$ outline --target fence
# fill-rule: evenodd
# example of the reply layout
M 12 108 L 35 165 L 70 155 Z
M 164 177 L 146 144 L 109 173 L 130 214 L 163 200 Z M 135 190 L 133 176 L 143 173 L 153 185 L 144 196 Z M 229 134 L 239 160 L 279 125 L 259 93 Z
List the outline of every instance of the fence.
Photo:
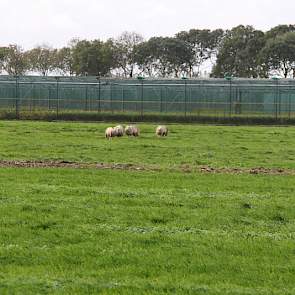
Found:
M 197 79 L 188 80 L 184 79 L 165 80 L 135 79 L 118 80 L 114 79 L 101 79 L 94 77 L 22 77 L 0 76 L 0 112 L 14 112 L 18 117 L 20 113 L 46 112 L 54 112 L 58 117 L 61 113 L 70 112 L 101 112 L 114 114 L 119 113 L 135 113 L 142 116 L 146 114 L 164 114 L 182 116 L 206 116 L 230 118 L 235 117 L 269 117 L 277 119 L 284 118 L 295 119 L 295 81 L 287 79 L 278 80 L 264 79 L 209 79 L 205 80 Z

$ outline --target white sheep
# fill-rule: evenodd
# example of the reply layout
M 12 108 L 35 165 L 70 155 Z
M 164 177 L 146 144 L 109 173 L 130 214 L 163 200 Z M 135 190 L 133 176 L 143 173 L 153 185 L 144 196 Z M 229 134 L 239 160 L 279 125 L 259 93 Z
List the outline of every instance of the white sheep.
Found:
M 109 139 L 116 136 L 116 132 L 115 128 L 111 127 L 108 127 L 105 131 L 105 136 L 108 140 Z
M 119 125 L 115 127 L 114 128 L 116 132 L 116 136 L 119 137 L 123 136 L 124 134 L 124 127 L 121 125 Z
M 125 128 L 125 132 L 127 136 L 139 136 L 139 128 L 133 125 L 127 125 Z
M 133 126 L 131 125 L 127 125 L 125 128 L 125 134 L 128 136 L 132 136 L 133 134 Z
M 159 136 L 167 136 L 168 134 L 168 128 L 166 126 L 162 125 L 161 125 L 157 127 L 156 130 L 156 135 Z

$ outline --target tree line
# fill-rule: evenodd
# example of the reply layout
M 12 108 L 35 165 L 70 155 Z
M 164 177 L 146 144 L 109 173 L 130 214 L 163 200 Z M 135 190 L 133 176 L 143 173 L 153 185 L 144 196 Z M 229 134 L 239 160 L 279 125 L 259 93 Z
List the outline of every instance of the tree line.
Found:
M 43 45 L 26 51 L 19 45 L 10 45 L 6 47 L 0 47 L 0 72 L 12 75 L 24 75 L 31 72 L 45 76 L 53 74 L 79 76 L 121 77 L 130 78 L 139 75 L 158 78 L 199 77 L 202 66 L 209 62 L 212 66 L 211 77 L 223 77 L 227 75 L 248 78 L 267 78 L 274 75 L 279 75 L 283 77 L 295 77 L 295 25 L 279 25 L 266 32 L 256 29 L 252 26 L 240 25 L 229 30 L 218 29 L 214 30 L 202 29 L 194 29 L 179 32 L 172 37 L 155 37 L 145 40 L 140 34 L 133 32 L 124 32 L 117 38 L 111 38 L 105 41 L 99 40 L 88 40 L 72 39 L 67 46 L 58 49 Z

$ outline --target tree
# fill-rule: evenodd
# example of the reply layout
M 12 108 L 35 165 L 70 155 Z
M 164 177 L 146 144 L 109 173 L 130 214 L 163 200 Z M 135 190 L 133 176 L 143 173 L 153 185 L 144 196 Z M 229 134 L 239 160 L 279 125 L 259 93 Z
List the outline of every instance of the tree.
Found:
M 293 77 L 295 79 L 295 32 L 288 32 L 282 35 L 278 35 L 274 38 L 268 40 L 265 46 L 262 50 L 260 54 L 260 58 L 261 62 L 265 64 L 269 71 L 278 71 L 280 74 L 281 72 L 286 79 L 292 71 Z
M 265 37 L 263 32 L 255 29 L 251 26 L 243 26 L 241 25 L 226 32 L 226 34 L 222 42 L 217 58 L 216 64 L 213 69 L 212 75 L 216 77 L 222 77 L 228 73 L 235 76 L 249 78 L 266 77 L 265 69 L 259 64 L 259 54 L 265 43 Z
M 135 57 L 135 49 L 138 45 L 144 41 L 143 37 L 139 34 L 134 32 L 123 32 L 118 38 L 110 41 L 112 43 L 115 62 L 117 68 L 123 72 L 123 76 L 133 78 L 134 70 L 136 66 Z
M 215 56 L 217 52 L 217 48 L 218 48 L 223 36 L 223 30 L 219 29 L 211 32 L 210 30 L 205 30 L 191 29 L 189 32 L 183 31 L 176 34 L 176 38 L 183 41 L 187 43 L 187 48 L 192 51 L 192 55 L 189 64 L 190 69 L 189 74 L 191 76 L 198 76 L 200 71 L 200 67 L 206 60 L 210 59 Z
M 0 62 L 2 63 L 4 59 L 6 52 L 7 48 L 5 47 L 0 47 Z
M 7 47 L 2 47 L 0 51 L 1 53 L 0 52 L 1 71 L 5 71 L 6 72 L 10 75 L 24 75 L 26 72 L 28 68 L 28 63 L 25 54 L 23 50 L 20 46 L 16 45 L 10 45 Z
M 4 71 L 3 70 L 3 66 L 7 50 L 7 47 L 0 47 L 0 72 Z
M 174 37 L 154 37 L 145 42 L 144 42 L 137 46 L 135 53 L 135 60 L 140 70 L 144 73 L 150 76 L 165 77 L 178 77 L 182 74 L 188 74 L 190 67 L 190 62 L 193 57 L 192 51 L 184 41 Z
M 155 68 L 157 60 L 156 61 L 155 55 L 156 57 L 155 50 L 155 44 L 150 40 L 141 43 L 134 48 L 134 60 L 137 65 L 139 68 L 142 74 L 149 75 L 147 76 L 151 77 L 155 75 Z
M 163 59 L 165 63 L 166 61 L 167 67 L 167 74 L 170 75 L 172 74 L 174 77 L 178 77 L 182 74 L 190 75 L 190 68 L 191 62 L 194 57 L 194 54 L 189 45 L 184 41 L 177 38 L 164 38 L 164 54 Z
M 284 33 L 293 32 L 295 31 L 295 25 L 279 25 L 270 29 L 270 30 L 266 32 L 265 36 L 267 40 L 276 38 L 277 37 L 286 34 Z
M 57 50 L 45 45 L 41 46 L 39 46 L 30 50 L 26 52 L 26 56 L 28 61 L 30 70 L 33 71 L 40 73 L 42 76 L 46 76 L 52 71 L 56 69 L 56 58 Z
M 55 57 L 55 65 L 56 69 L 60 71 L 63 75 L 68 75 L 72 76 L 74 73 L 74 64 L 73 53 L 73 49 L 69 47 L 64 47 L 62 48 L 57 50 Z
M 219 51 L 221 47 L 221 45 L 225 35 L 225 32 L 221 29 L 218 29 L 211 31 L 209 38 L 209 42 L 210 48 L 209 46 L 210 52 L 210 58 L 211 60 L 216 58 Z
M 112 45 L 109 41 L 105 43 L 99 40 L 88 41 L 86 40 L 81 40 L 76 43 L 72 50 L 72 58 L 73 66 L 72 70 L 78 75 L 103 76 L 109 74 L 111 69 L 114 65 L 113 53 L 112 49 Z

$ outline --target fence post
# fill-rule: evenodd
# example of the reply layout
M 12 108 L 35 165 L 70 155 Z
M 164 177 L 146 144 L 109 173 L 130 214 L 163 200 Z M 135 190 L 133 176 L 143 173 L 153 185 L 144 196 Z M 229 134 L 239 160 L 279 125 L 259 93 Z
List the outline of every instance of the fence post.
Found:
M 98 81 L 98 100 L 97 109 L 98 107 L 97 111 L 100 112 L 101 106 L 100 107 L 101 99 L 101 83 L 100 76 L 96 77 L 96 78 Z
M 229 82 L 230 87 L 229 100 L 229 115 L 231 118 L 232 112 L 232 79 L 230 79 Z
M 291 88 L 289 83 L 288 92 L 288 118 L 291 119 Z
M 280 84 L 279 86 L 280 81 L 278 79 L 277 83 L 278 93 L 278 114 L 280 118 L 281 116 L 281 97 Z
M 114 113 L 113 104 L 113 89 L 112 84 L 114 83 L 110 82 L 110 103 L 111 113 L 113 114 Z
M 59 114 L 59 77 L 55 77 L 56 81 L 56 115 L 58 118 Z
M 34 113 L 35 112 L 36 106 L 36 100 L 35 102 L 36 98 L 35 83 L 33 83 L 32 86 L 32 103 L 33 101 L 32 105 L 32 109 Z
M 33 94 L 34 96 L 34 92 L 33 89 L 34 85 L 32 81 L 30 84 L 30 88 L 31 86 L 30 91 L 31 89 L 30 94 L 29 105 L 29 110 L 31 114 L 32 111 L 32 106 L 34 99 Z
M 167 99 L 169 96 L 169 90 L 168 86 L 165 86 L 165 90 L 164 101 L 164 109 L 165 111 L 163 112 L 167 113 L 168 111 L 169 104 L 168 103 L 168 99 Z
M 88 87 L 86 83 L 85 90 L 85 111 L 88 111 Z
M 227 73 L 225 74 L 225 78 L 228 82 L 229 80 L 229 117 L 231 117 L 232 111 L 232 76 Z
M 51 109 L 51 87 L 48 87 L 47 91 L 48 89 L 48 111 L 52 110 Z
M 122 85 L 122 110 L 123 114 L 125 110 L 125 92 L 124 85 Z
M 238 103 L 237 107 L 238 111 L 238 114 L 242 114 L 242 90 L 239 89 L 238 94 Z
M 183 80 L 184 80 L 184 115 L 186 118 L 187 112 L 187 78 L 185 77 L 180 78 Z
M 280 80 L 276 77 L 271 78 L 275 81 L 275 86 L 276 84 L 275 88 L 274 99 L 275 117 L 276 121 L 278 118 L 278 101 L 279 87 L 278 80 Z
M 161 85 L 160 92 L 160 113 L 164 112 L 163 111 L 163 85 Z
M 143 98 L 144 94 L 144 90 L 143 86 L 144 88 L 143 84 L 144 78 L 145 77 L 139 76 L 137 78 L 141 83 L 141 110 L 140 112 L 142 117 L 143 115 L 143 102 L 144 96 Z
M 15 109 L 16 119 L 19 119 L 19 76 L 17 75 L 15 75 L 15 100 L 16 98 L 15 105 Z

